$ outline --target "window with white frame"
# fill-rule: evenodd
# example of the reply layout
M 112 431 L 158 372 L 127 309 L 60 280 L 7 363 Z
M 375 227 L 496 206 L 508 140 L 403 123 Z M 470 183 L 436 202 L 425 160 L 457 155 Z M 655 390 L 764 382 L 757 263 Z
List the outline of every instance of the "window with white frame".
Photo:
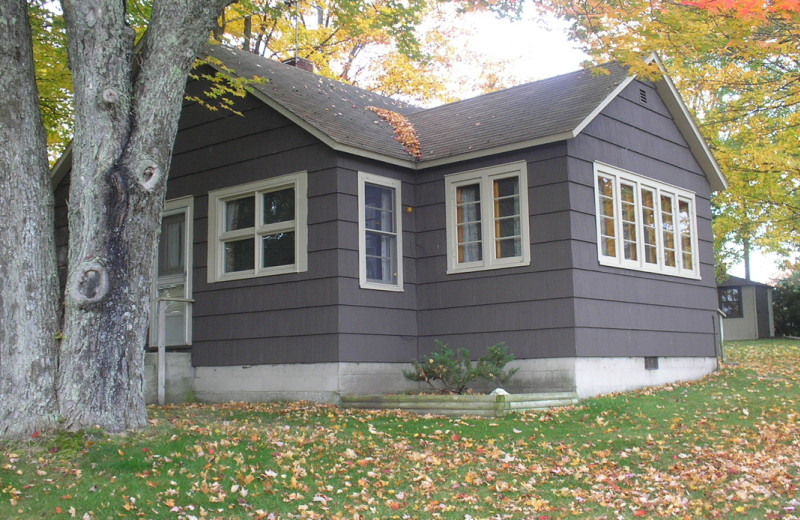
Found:
M 697 256 L 697 231 L 694 193 L 601 163 L 595 163 L 595 176 L 598 253 L 600 264 L 695 278 L 699 277 L 699 260 Z
M 402 266 L 401 181 L 365 173 L 359 171 L 358 182 L 359 216 L 359 270 L 360 286 L 364 288 L 400 291 L 403 285 Z
M 448 273 L 521 266 L 530 264 L 529 218 L 527 196 L 527 171 L 525 162 L 517 162 L 503 165 L 445 176 Z
M 213 282 L 303 271 L 307 270 L 307 200 L 307 176 L 306 171 L 209 192 L 208 281 Z

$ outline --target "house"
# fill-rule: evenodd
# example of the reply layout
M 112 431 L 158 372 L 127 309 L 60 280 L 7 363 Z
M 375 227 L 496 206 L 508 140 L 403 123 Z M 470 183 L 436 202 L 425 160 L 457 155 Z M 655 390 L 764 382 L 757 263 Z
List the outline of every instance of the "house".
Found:
M 775 337 L 775 331 L 772 298 L 773 288 L 769 285 L 741 278 L 730 276 L 724 281 L 718 284 L 719 309 L 724 313 L 723 324 L 724 340 L 746 340 Z
M 413 387 L 400 373 L 414 359 L 432 350 L 436 339 L 481 356 L 491 344 L 506 342 L 519 370 L 508 391 L 573 391 L 585 396 L 699 377 L 715 369 L 718 329 L 711 228 L 710 194 L 727 186 L 725 179 L 668 76 L 651 83 L 612 63 L 425 110 L 241 51 L 215 45 L 206 51 L 240 76 L 265 78 L 234 106 L 242 115 L 211 111 L 195 103 L 185 102 L 171 168 L 158 257 L 157 295 L 192 300 L 168 302 L 165 324 L 169 350 L 168 397 L 211 401 L 289 399 L 337 401 L 342 394 L 402 391 Z M 56 174 L 56 200 L 63 216 L 69 176 Z M 58 222 L 59 257 L 65 264 L 66 221 Z M 201 80 L 188 82 L 187 91 L 195 96 L 204 89 Z

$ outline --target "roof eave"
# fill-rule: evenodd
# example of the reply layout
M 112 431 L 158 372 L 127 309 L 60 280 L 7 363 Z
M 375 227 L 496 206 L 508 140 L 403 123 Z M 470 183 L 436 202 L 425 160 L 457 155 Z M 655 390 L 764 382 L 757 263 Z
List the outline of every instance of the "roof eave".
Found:
M 420 162 L 415 164 L 415 169 L 420 170 L 450 164 L 497 154 L 505 153 L 556 142 L 568 140 L 575 137 L 577 133 L 573 131 L 567 131 L 558 133 L 518 142 L 501 145 L 492 147 L 429 160 L 424 159 Z

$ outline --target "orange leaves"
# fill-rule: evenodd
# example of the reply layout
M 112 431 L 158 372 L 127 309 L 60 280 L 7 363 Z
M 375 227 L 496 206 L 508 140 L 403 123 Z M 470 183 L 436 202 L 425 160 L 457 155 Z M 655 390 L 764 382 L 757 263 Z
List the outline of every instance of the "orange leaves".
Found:
M 374 112 L 382 119 L 390 124 L 394 130 L 396 140 L 402 144 L 407 153 L 417 160 L 421 157 L 421 152 L 420 143 L 413 126 L 405 116 L 396 112 L 372 106 L 367 106 L 366 109 Z
M 712 13 L 717 14 L 726 14 L 731 13 L 738 17 L 745 19 L 754 19 L 765 20 L 768 14 L 774 14 L 783 15 L 787 17 L 794 15 L 800 14 L 800 0 L 778 0 L 774 1 L 752 0 L 691 0 L 685 2 L 685 4 L 707 10 Z
M 213 518 L 391 520 L 519 518 L 541 520 L 568 518 L 797 518 L 800 462 L 800 348 L 793 344 L 779 348 L 733 348 L 728 355 L 739 363 L 703 380 L 584 401 L 578 407 L 513 415 L 500 419 L 419 417 L 408 413 L 351 411 L 307 403 L 195 405 L 153 409 L 157 422 L 146 432 L 99 440 L 86 451 L 49 453 L 45 442 L 33 456 L 19 445 L 0 449 L 0 518 L 60 517 L 93 518 L 142 517 L 184 520 Z

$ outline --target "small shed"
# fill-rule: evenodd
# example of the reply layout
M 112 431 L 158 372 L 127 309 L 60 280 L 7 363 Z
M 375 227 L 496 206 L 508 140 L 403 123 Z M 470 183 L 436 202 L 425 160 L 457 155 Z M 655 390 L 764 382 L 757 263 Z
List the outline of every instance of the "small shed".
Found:
M 773 288 L 769 285 L 742 278 L 732 276 L 718 284 L 719 309 L 726 315 L 723 321 L 724 340 L 745 340 L 775 337 L 772 292 Z

